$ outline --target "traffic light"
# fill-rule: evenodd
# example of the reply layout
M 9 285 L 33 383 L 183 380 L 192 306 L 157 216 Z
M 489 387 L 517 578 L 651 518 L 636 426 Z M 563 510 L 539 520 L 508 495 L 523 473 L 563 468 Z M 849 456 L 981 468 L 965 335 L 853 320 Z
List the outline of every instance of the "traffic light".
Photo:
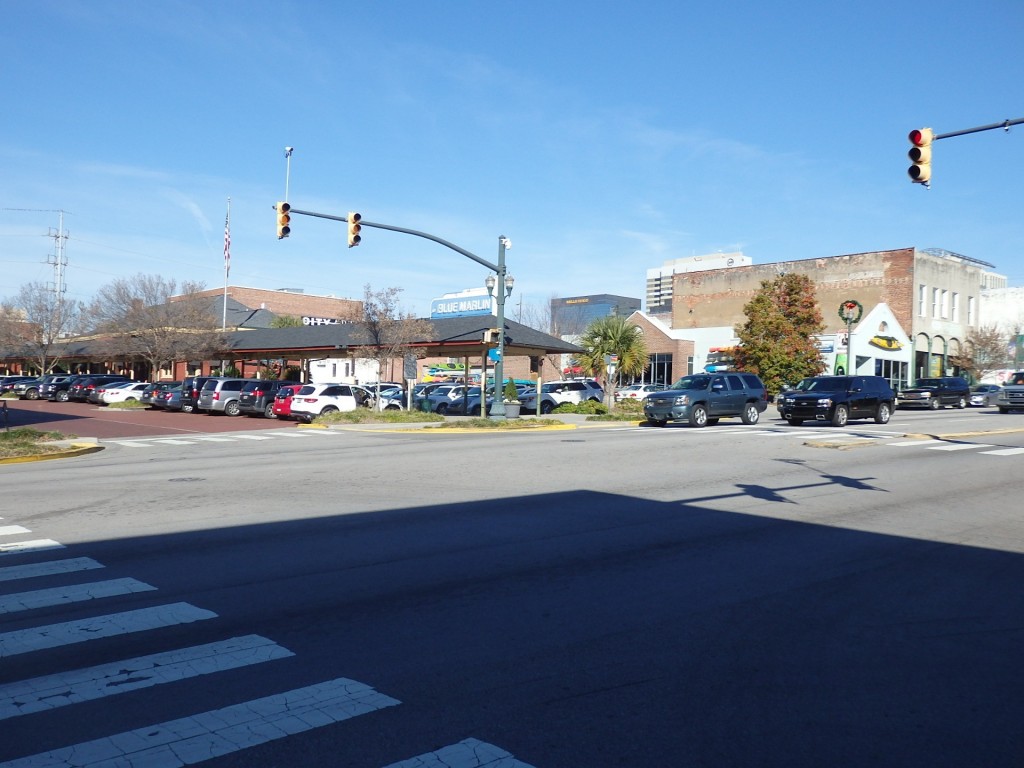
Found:
M 361 234 L 360 236 L 361 227 L 360 222 L 362 218 L 360 214 L 355 212 L 349 212 L 347 217 L 348 225 L 348 247 L 351 248 L 359 245 L 361 241 Z
M 278 239 L 282 239 L 288 237 L 290 233 L 290 217 L 289 213 L 291 209 L 290 203 L 285 202 L 279 202 L 276 204 L 277 216 L 277 235 Z
M 913 182 L 928 185 L 930 181 L 931 171 L 931 146 L 933 139 L 933 131 L 929 128 L 911 130 L 908 137 L 913 147 L 907 152 L 912 164 L 908 169 L 908 174 Z

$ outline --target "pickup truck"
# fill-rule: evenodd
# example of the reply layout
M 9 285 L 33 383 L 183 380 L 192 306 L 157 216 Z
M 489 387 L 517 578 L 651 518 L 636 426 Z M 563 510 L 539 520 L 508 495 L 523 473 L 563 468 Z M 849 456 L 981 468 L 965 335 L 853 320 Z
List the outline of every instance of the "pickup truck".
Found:
M 1004 414 L 1016 409 L 1024 409 L 1024 371 L 1019 371 L 1010 375 L 1002 386 L 1002 388 L 997 397 L 996 402 L 999 412 Z

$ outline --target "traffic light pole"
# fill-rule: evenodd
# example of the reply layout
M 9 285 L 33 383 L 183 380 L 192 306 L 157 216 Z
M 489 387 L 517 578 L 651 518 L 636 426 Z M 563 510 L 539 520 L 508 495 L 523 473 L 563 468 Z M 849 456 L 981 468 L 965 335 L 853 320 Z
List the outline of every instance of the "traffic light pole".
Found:
M 507 293 L 505 254 L 508 241 L 503 235 L 499 237 L 498 263 L 494 264 L 446 240 L 424 232 L 382 223 L 371 222 L 361 218 L 358 222 L 360 226 L 387 230 L 415 236 L 433 241 L 457 252 L 496 273 L 495 298 L 496 298 L 498 335 L 495 366 L 495 392 L 494 401 L 490 413 L 491 419 L 502 420 L 506 418 L 506 411 L 502 394 L 505 335 L 505 323 L 504 310 Z M 292 208 L 288 213 L 309 216 L 348 223 L 348 217 L 320 213 Z M 481 381 L 481 396 L 482 412 L 486 412 L 486 381 Z
M 999 123 L 995 123 L 983 126 L 933 135 L 933 140 L 949 138 L 979 132 L 1001 128 L 1008 132 L 1010 126 L 1017 125 L 1024 123 L 1024 118 L 1020 118 L 1011 120 L 1007 119 Z

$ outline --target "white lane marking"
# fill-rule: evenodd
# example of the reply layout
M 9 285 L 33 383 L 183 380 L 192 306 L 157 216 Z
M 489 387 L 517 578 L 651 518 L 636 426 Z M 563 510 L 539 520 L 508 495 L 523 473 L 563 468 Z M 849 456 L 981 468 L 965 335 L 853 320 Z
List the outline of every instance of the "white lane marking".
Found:
M 0 596 L 0 615 L 39 608 L 91 600 L 155 590 L 155 587 L 132 578 L 121 578 L 109 580 L 16 593 Z
M 448 746 L 434 752 L 425 754 L 385 766 L 384 768 L 455 768 L 528 768 L 534 768 L 528 764 L 515 759 L 511 754 L 493 745 L 469 737 L 454 745 Z
M 234 442 L 235 438 L 226 437 L 206 436 L 201 437 L 195 437 L 191 439 L 200 441 L 209 442 Z
M 51 539 L 40 539 L 28 541 L 16 542 L 6 544 L 0 544 L 0 555 L 22 554 L 28 552 L 42 551 L 52 549 L 61 549 L 65 546 Z
M 894 447 L 926 446 L 935 441 L 928 439 L 919 439 L 915 440 L 885 443 L 887 446 Z
M 106 567 L 90 558 L 83 557 L 18 566 L 12 566 L 0 568 L 0 582 L 10 581 L 96 569 Z
M 26 533 L 30 533 L 31 530 L 19 525 L 12 525 L 8 526 L 0 526 L 0 536 L 6 536 Z
M 135 441 L 109 440 L 105 440 L 102 442 L 133 448 L 149 448 L 153 447 L 151 444 L 143 442 Z
M 270 436 L 260 435 L 244 434 L 240 434 L 235 436 L 237 439 L 256 440 L 265 440 L 272 439 Z
M 187 603 L 176 603 L 15 631 L 0 634 L 0 658 L 97 639 L 215 618 L 217 614 L 207 610 L 197 608 Z
M 308 430 L 310 431 L 294 432 L 277 432 L 269 433 L 275 436 L 295 438 L 307 438 L 312 434 L 316 434 L 320 430 Z
M 158 444 L 186 445 L 193 445 L 196 443 L 192 440 L 174 439 L 164 438 L 160 438 L 153 441 Z
M 971 449 L 991 447 L 991 445 L 985 444 L 957 443 L 953 444 L 932 445 L 926 447 L 928 450 L 949 451 L 969 450 Z
M 1020 448 L 1010 448 L 985 451 L 980 452 L 984 454 L 1004 456 L 1024 454 L 1024 447 Z
M 0 719 L 6 719 L 163 684 L 293 656 L 293 652 L 257 635 L 248 635 L 191 647 L 15 682 L 0 686 Z
M 53 766 L 73 766 L 77 768 L 99 768 L 103 766 L 179 766 L 197 763 L 323 726 L 339 722 L 401 703 L 397 700 L 379 693 L 367 685 L 345 678 L 334 680 L 162 723 L 0 764 L 0 768 L 41 768 Z

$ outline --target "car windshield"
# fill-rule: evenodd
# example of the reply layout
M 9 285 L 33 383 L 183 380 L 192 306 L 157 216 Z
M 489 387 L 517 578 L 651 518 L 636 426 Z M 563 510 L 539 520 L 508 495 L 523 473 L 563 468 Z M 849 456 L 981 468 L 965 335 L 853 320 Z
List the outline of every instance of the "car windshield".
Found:
M 940 382 L 936 379 L 919 379 L 916 386 L 921 388 L 932 387 L 936 387 L 940 385 Z
M 820 392 L 844 392 L 848 390 L 850 385 L 850 377 L 829 376 L 827 377 L 816 377 L 809 380 L 807 384 L 803 387 L 803 391 Z
M 693 376 L 687 376 L 682 378 L 673 384 L 669 389 L 678 390 L 704 390 L 708 388 L 712 377 L 707 375 L 697 375 Z

